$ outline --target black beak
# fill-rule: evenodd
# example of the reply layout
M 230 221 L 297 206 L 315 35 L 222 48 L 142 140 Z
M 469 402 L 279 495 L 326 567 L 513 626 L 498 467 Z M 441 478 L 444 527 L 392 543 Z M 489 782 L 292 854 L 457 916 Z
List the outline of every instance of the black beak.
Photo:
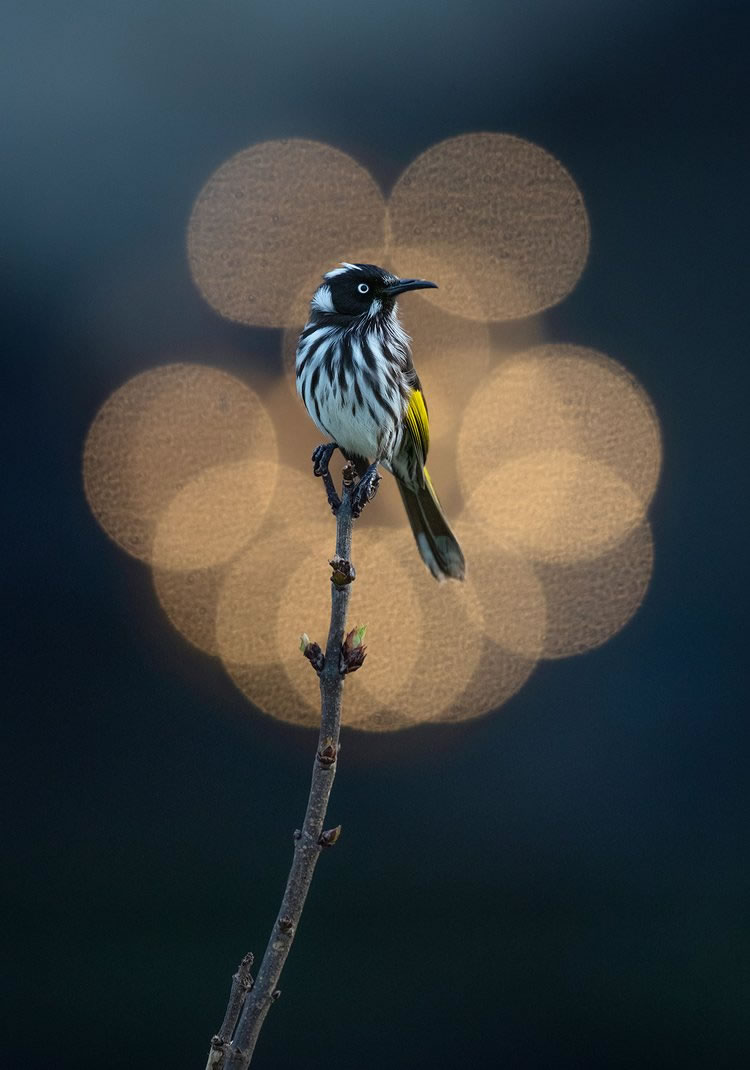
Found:
M 394 296 L 407 291 L 425 288 L 438 288 L 436 283 L 420 279 L 401 279 L 396 283 L 384 289 L 384 293 L 389 296 Z

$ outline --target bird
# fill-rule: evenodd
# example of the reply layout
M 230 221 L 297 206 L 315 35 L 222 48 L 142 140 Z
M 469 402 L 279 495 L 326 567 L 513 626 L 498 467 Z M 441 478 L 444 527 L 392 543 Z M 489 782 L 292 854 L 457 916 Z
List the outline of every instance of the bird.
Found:
M 397 296 L 413 290 L 437 287 L 435 283 L 420 278 L 401 278 L 373 264 L 343 262 L 325 274 L 311 299 L 309 318 L 300 335 L 295 360 L 297 391 L 315 425 L 331 440 L 313 453 L 316 474 L 328 477 L 328 462 L 336 447 L 356 468 L 361 479 L 355 491 L 354 508 L 355 516 L 374 493 L 379 481 L 379 465 L 395 477 L 421 558 L 435 579 L 464 580 L 466 569 L 464 555 L 442 509 L 426 466 L 429 443 L 429 422 L 427 406 L 411 353 L 410 340 L 399 320 Z

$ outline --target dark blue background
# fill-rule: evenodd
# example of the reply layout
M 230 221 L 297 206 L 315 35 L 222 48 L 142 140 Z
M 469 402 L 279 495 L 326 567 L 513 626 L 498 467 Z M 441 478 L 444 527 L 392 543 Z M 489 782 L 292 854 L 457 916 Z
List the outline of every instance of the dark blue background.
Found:
M 3 33 L 2 243 L 4 495 L 5 725 L 3 913 L 9 944 L 3 1062 L 10 1067 L 203 1067 L 208 1040 L 222 1018 L 231 971 L 247 948 L 262 952 L 288 868 L 292 830 L 303 814 L 314 737 L 254 713 L 212 660 L 195 653 L 159 615 L 147 570 L 119 551 L 98 529 L 81 494 L 81 446 L 95 410 L 112 390 L 141 369 L 222 349 L 228 370 L 249 374 L 248 351 L 279 371 L 278 334 L 224 323 L 198 298 L 186 268 L 183 236 L 192 201 L 209 174 L 232 153 L 266 137 L 320 138 L 353 154 L 388 188 L 413 156 L 445 136 L 484 129 L 518 133 L 563 161 L 584 193 L 593 232 L 590 262 L 574 295 L 544 317 L 548 338 L 600 348 L 630 368 L 653 398 L 664 431 L 665 463 L 652 515 L 657 561 L 646 603 L 626 629 L 596 653 L 540 667 L 522 692 L 499 713 L 468 725 L 378 737 L 347 733 L 330 815 L 345 836 L 319 867 L 301 929 L 258 1049 L 258 1067 L 740 1067 L 747 1062 L 747 449 L 747 21 L 746 5 L 634 0 L 341 3 L 131 2 L 10 3 Z

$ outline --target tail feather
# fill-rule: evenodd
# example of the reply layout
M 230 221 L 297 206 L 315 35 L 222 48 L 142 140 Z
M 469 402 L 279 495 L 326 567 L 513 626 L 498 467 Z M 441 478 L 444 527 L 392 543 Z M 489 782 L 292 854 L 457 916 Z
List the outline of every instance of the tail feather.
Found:
M 463 580 L 466 572 L 465 560 L 459 544 L 444 515 L 426 470 L 425 471 L 425 487 L 412 489 L 397 477 L 397 482 L 405 508 L 421 557 L 433 576 L 442 581 L 447 578 Z

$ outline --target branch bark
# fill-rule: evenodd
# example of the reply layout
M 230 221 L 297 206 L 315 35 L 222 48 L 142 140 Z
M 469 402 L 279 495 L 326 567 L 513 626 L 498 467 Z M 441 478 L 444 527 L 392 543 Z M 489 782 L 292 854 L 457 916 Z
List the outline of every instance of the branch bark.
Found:
M 324 831 L 326 812 L 337 766 L 344 676 L 361 665 L 364 650 L 356 639 L 352 644 L 353 633 L 344 640 L 353 569 L 350 562 L 353 512 L 352 507 L 354 472 L 348 465 L 344 472 L 343 494 L 336 516 L 336 553 L 332 562 L 330 624 L 323 665 L 319 670 L 321 698 L 321 724 L 307 808 L 302 827 L 294 832 L 294 855 L 280 909 L 255 981 L 247 992 L 240 992 L 241 982 L 234 982 L 222 1032 L 212 1039 L 207 1070 L 246 1070 L 250 1063 L 262 1025 L 272 1004 L 279 997 L 278 983 L 293 941 L 318 859 L 322 851 L 337 841 L 341 827 Z M 308 653 L 311 644 L 305 652 L 317 670 L 321 659 Z

